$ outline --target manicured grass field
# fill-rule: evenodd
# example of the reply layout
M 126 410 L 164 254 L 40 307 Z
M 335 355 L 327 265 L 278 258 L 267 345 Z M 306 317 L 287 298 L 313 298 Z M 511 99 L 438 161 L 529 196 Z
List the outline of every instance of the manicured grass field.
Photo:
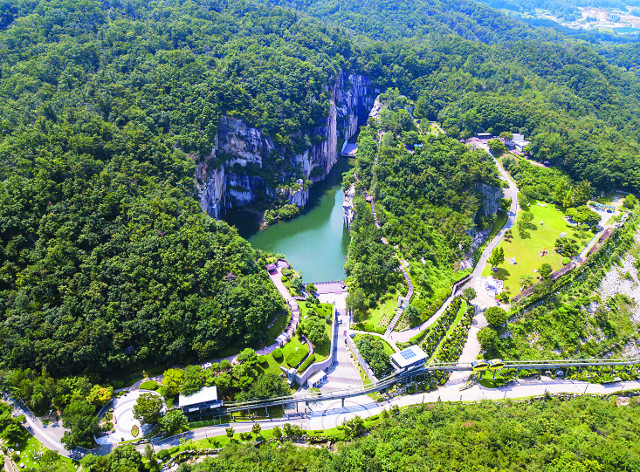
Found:
M 279 375 L 283 373 L 281 369 L 280 370 L 280 365 L 282 365 L 286 368 L 289 368 L 286 364 L 285 357 L 283 357 L 282 363 L 278 363 L 271 354 L 269 354 L 264 356 L 265 360 L 267 361 L 268 365 L 267 367 L 261 365 L 262 370 L 266 373 L 266 372 L 273 373 Z M 283 352 L 284 354 L 284 349 Z
M 563 256 L 554 251 L 555 242 L 562 232 L 566 233 L 567 237 L 576 239 L 581 251 L 589 240 L 582 240 L 577 237 L 573 226 L 566 223 L 563 212 L 556 210 L 556 206 L 548 202 L 546 208 L 533 202 L 530 209 L 534 216 L 532 223 L 536 228 L 528 230 L 529 237 L 524 239 L 520 237 L 519 232 L 516 226 L 512 229 L 513 237 L 511 241 L 503 240 L 499 245 L 504 248 L 505 262 L 499 266 L 497 271 L 493 272 L 488 265 L 483 272 L 484 276 L 490 275 L 505 282 L 505 289 L 511 298 L 520 292 L 520 277 L 525 275 L 532 276 L 536 283 L 538 274 L 532 271 L 537 270 L 544 262 L 551 265 L 554 271 L 562 267 Z M 544 256 L 539 255 L 545 248 L 548 254 Z M 522 212 L 518 213 L 518 220 L 522 219 Z M 516 264 L 511 263 L 514 256 Z
M 300 340 L 300 339 L 297 333 L 288 343 L 283 346 L 282 350 L 284 357 L 282 364 L 286 367 L 286 359 L 289 353 L 301 349 L 308 353 L 308 347 L 306 343 Z

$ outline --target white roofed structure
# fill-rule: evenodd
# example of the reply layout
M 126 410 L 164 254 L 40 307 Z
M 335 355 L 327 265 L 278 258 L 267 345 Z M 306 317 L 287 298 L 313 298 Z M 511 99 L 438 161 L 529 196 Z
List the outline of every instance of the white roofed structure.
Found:
M 207 386 L 209 387 L 204 387 L 196 393 L 186 396 L 182 394 L 179 395 L 178 405 L 185 415 L 193 417 L 194 416 L 200 416 L 211 413 L 211 410 L 215 409 L 221 406 L 223 404 L 218 400 L 217 387 L 215 386 Z
M 321 370 L 309 378 L 308 383 L 309 387 L 317 388 L 321 386 L 327 378 L 327 374 L 323 371 Z
M 413 367 L 424 364 L 428 357 L 424 351 L 416 345 L 412 345 L 405 349 L 392 355 L 391 356 L 391 361 L 395 369 L 404 369 Z

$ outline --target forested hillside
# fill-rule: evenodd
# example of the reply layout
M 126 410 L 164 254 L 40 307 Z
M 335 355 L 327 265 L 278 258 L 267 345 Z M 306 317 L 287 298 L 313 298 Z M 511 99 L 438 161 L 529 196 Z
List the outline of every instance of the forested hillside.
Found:
M 524 24 L 470 0 L 422 0 L 416 1 L 398 0 L 394 2 L 353 0 L 339 2 L 332 0 L 269 0 L 273 4 L 287 6 L 303 11 L 313 16 L 336 23 L 366 36 L 371 39 L 387 41 L 410 37 L 422 38 L 437 35 L 456 35 L 463 38 L 488 43 L 509 39 L 534 39 L 538 34 Z
M 537 471 L 632 471 L 640 467 L 640 449 L 635 439 L 640 432 L 637 412 L 638 402 L 634 396 L 626 406 L 617 406 L 616 401 L 586 397 L 563 401 L 552 399 L 499 404 L 489 402 L 467 405 L 437 403 L 410 408 L 382 420 L 380 425 L 365 436 L 339 446 L 335 454 L 324 448 L 300 448 L 286 442 L 282 445 L 267 443 L 258 448 L 251 445 L 230 445 L 217 456 L 194 466 L 183 466 L 185 471 L 211 472 L 292 470 L 297 471 L 413 471 L 417 470 L 450 471 L 494 471 L 498 470 Z M 366 434 L 367 429 L 355 429 L 355 436 Z
M 284 307 L 263 270 L 262 259 L 233 229 L 202 214 L 194 196 L 195 163 L 210 155 L 220 115 L 238 116 L 272 136 L 286 150 L 304 144 L 304 132 L 326 117 L 329 80 L 350 53 L 350 45 L 338 32 L 289 11 L 239 2 L 133 2 L 77 0 L 3 1 L 0 23 L 0 334 L 1 367 L 35 367 L 56 375 L 85 371 L 105 373 L 138 364 L 172 363 L 218 356 L 226 347 L 266 343 L 266 326 Z M 273 156 L 274 167 L 283 161 Z
M 393 89 L 378 96 L 382 107 L 378 116 L 369 119 L 369 125 L 360 131 L 356 164 L 353 174 L 345 176 L 344 187 L 353 184 L 357 195 L 372 195 L 375 199 L 375 210 L 382 229 L 375 228 L 369 205 L 362 201 L 356 209 L 356 219 L 351 229 L 351 243 L 346 267 L 349 274 L 350 298 L 351 306 L 362 319 L 367 306 L 374 307 L 380 299 L 398 280 L 391 275 L 396 266 L 394 252 L 402 259 L 408 261 L 413 282 L 416 286 L 416 294 L 412 302 L 420 316 L 410 321 L 416 323 L 431 316 L 450 292 L 451 284 L 466 274 L 458 272 L 459 264 L 471 248 L 474 228 L 486 229 L 491 226 L 493 213 L 487 214 L 483 207 L 483 198 L 478 189 L 481 184 L 501 190 L 495 166 L 486 152 L 469 150 L 466 146 L 443 134 L 424 120 L 418 125 L 409 112 L 413 104 Z M 380 237 L 385 237 L 390 245 L 380 243 Z M 499 192 L 496 204 L 500 203 Z
M 472 2 L 351 2 L 333 4 L 325 0 L 283 3 L 349 29 L 325 25 L 301 12 L 248 1 L 163 1 L 21 0 L 1 3 L 0 33 L 0 299 L 2 367 L 41 367 L 54 374 L 96 369 L 104 373 L 142 362 L 175 362 L 214 356 L 230 345 L 264 343 L 265 326 L 283 308 L 261 269 L 261 258 L 233 230 L 202 215 L 195 199 L 194 174 L 196 165 L 210 156 L 221 116 L 238 117 L 271 137 L 279 150 L 266 157 L 263 179 L 275 179 L 280 171 L 297 172 L 285 157 L 320 139 L 313 133 L 328 115 L 330 90 L 340 70 L 361 73 L 382 90 L 393 86 L 416 102 L 414 117 L 440 120 L 451 138 L 466 137 L 477 131 L 519 131 L 532 139 L 533 159 L 547 160 L 568 172 L 577 181 L 588 180 L 597 188 L 640 189 L 640 164 L 637 139 L 640 129 L 640 84 L 634 75 L 611 65 L 586 45 L 566 40 L 554 32 L 532 28 Z M 387 173 L 389 202 L 406 176 L 381 161 Z M 419 153 L 399 157 L 422 172 L 427 164 Z M 424 144 L 430 151 L 446 153 L 451 143 L 435 140 Z M 213 167 L 234 156 L 219 155 L 209 163 Z M 433 169 L 439 173 L 451 165 L 444 161 Z M 467 223 L 475 205 L 463 211 Z
M 487 131 L 498 134 L 503 131 L 521 132 L 531 139 L 533 158 L 560 166 L 577 180 L 587 180 L 602 188 L 621 187 L 636 190 L 640 189 L 640 158 L 638 142 L 640 135 L 640 81 L 635 75 L 609 63 L 589 45 L 560 35 L 552 30 L 526 27 L 515 20 L 478 4 L 416 1 L 409 5 L 379 1 L 369 2 L 358 0 L 337 4 L 324 0 L 281 2 L 290 4 L 332 23 L 342 25 L 367 38 L 359 41 L 362 49 L 357 59 L 359 66 L 382 90 L 396 86 L 400 92 L 417 101 L 415 116 L 441 121 L 451 136 L 468 137 L 474 132 Z M 449 11 L 465 11 L 473 21 L 468 26 L 478 37 L 454 36 L 455 30 L 446 25 Z M 416 26 L 443 18 L 440 27 L 422 29 Z M 371 42 L 368 38 L 394 40 L 386 43 Z

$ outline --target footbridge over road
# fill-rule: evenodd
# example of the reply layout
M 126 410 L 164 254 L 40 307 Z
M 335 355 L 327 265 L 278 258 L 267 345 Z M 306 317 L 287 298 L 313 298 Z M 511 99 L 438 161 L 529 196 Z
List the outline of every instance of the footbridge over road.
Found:
M 397 383 L 403 382 L 421 375 L 425 375 L 440 371 L 444 372 L 465 371 L 473 372 L 473 367 L 471 363 L 431 363 L 419 368 L 397 372 L 382 379 L 376 383 L 363 388 L 335 391 L 323 394 L 312 394 L 288 396 L 262 400 L 225 404 L 224 409 L 229 413 L 280 405 L 304 403 L 305 405 L 330 400 L 342 400 L 388 389 Z M 529 370 L 540 371 L 566 369 L 599 369 L 612 368 L 622 366 L 629 370 L 640 367 L 640 357 L 631 359 L 566 359 L 544 360 L 514 361 L 504 361 L 502 369 Z

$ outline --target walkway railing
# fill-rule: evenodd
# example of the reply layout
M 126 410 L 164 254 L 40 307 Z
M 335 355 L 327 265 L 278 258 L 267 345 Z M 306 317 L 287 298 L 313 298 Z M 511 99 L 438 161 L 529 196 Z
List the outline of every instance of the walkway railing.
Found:
M 312 403 L 330 400 L 334 400 L 364 395 L 386 389 L 408 377 L 439 371 L 451 372 L 456 371 L 473 371 L 472 363 L 449 362 L 451 363 L 434 363 L 410 370 L 395 373 L 380 380 L 370 386 L 358 389 L 335 391 L 325 394 L 312 394 L 297 396 L 291 396 L 237 403 L 226 403 L 227 411 L 231 412 L 299 402 Z M 504 361 L 504 369 L 533 370 L 586 367 L 595 367 L 636 366 L 640 365 L 640 357 L 631 359 L 568 359 L 513 361 Z

